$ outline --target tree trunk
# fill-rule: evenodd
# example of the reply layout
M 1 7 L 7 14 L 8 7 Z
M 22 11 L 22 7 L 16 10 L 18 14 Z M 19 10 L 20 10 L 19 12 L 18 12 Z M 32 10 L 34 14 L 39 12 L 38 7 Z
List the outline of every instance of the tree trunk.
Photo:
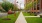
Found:
M 14 15 L 16 18 L 16 11 L 14 11 Z

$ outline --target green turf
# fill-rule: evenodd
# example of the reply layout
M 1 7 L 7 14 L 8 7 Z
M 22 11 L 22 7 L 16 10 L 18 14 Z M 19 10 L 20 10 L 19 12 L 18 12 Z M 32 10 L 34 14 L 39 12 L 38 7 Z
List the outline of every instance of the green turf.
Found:
M 42 23 L 42 18 L 36 18 L 38 17 L 34 18 L 28 18 L 30 17 L 26 18 L 27 23 Z
M 26 16 L 34 16 L 36 14 L 32 13 L 29 13 L 23 12 L 23 15 Z
M 16 17 L 14 14 L 10 14 L 9 13 L 8 18 L 12 19 L 10 20 L 1 20 L 8 17 L 6 16 L 1 18 L 0 19 L 0 23 L 15 23 L 16 20 L 19 14 L 20 13 L 16 13 Z

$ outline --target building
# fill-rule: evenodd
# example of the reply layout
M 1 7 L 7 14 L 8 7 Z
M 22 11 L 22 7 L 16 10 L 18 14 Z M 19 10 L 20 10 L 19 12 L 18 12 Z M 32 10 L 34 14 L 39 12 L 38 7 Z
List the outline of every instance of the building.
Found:
M 25 0 L 25 7 L 26 5 L 26 4 L 32 1 L 33 2 L 37 1 L 35 2 L 37 3 L 33 3 L 33 7 L 29 9 L 32 9 L 30 11 L 34 13 L 38 13 L 41 12 L 42 6 L 42 0 Z

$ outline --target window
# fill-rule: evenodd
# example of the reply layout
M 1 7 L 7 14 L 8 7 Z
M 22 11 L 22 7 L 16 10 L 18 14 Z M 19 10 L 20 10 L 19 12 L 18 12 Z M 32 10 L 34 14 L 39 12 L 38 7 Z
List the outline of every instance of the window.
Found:
M 40 0 L 38 0 L 38 4 L 37 2 L 38 6 L 37 4 L 37 10 L 39 10 L 40 6 Z
M 36 10 L 36 8 L 33 9 Z
M 37 0 L 33 0 L 35 1 Z
M 39 10 L 39 5 L 37 5 L 37 10 Z
M 34 3 L 34 10 L 36 10 L 36 3 Z

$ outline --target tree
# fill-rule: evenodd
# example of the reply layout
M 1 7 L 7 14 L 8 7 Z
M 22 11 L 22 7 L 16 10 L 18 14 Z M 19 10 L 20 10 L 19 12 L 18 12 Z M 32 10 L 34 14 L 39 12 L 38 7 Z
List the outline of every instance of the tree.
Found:
M 7 13 L 9 9 L 13 9 L 14 7 L 14 5 L 12 3 L 8 2 L 3 2 L 1 5 L 3 9 L 4 9 Z
M 14 9 L 12 10 L 17 11 L 18 10 L 17 5 L 14 5 Z
M 30 2 L 26 4 L 25 9 L 26 10 L 30 10 L 32 7 L 35 8 L 33 7 L 36 2 L 35 0 L 34 2 Z M 33 12 L 29 11 L 31 15 L 31 13 Z
M 35 2 L 31 2 L 26 4 L 25 9 L 26 10 L 27 10 L 33 7 L 33 3 L 36 3 L 36 0 Z
M 1 5 L 3 9 L 7 12 L 11 9 L 13 10 L 14 6 L 12 3 L 6 1 L 1 4 Z M 4 19 L 6 20 L 10 20 L 10 17 L 9 19 L 7 14 L 7 18 Z

